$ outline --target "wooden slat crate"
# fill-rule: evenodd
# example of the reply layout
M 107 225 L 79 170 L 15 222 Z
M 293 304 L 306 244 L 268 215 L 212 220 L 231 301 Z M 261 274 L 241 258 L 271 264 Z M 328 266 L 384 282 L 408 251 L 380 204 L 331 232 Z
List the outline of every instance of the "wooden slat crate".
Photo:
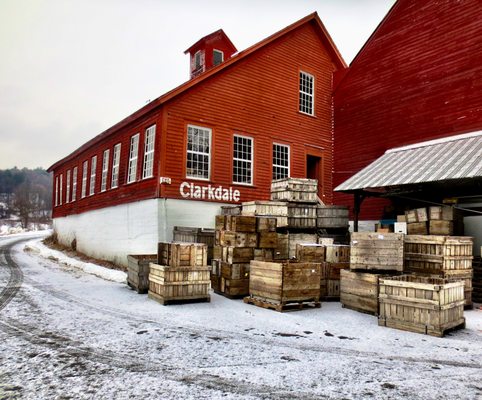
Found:
M 318 244 L 308 243 L 310 244 L 304 243 L 297 243 L 296 248 L 296 259 L 301 262 L 316 262 L 320 263 L 325 261 L 325 246 Z
M 277 233 L 277 238 L 278 244 L 276 248 L 274 250 L 273 259 L 278 260 L 284 260 L 289 258 L 289 235 L 284 233 Z
M 286 179 L 273 180 L 271 186 L 271 200 L 278 201 L 300 202 L 307 203 L 318 203 L 317 188 L 317 180 L 312 179 L 292 178 L 284 178 Z
M 380 278 L 379 285 L 379 313 L 378 322 L 380 326 L 384 326 L 442 337 L 446 331 L 465 326 L 465 320 L 463 316 L 464 306 L 464 287 L 463 282 L 450 282 L 441 278 L 433 278 L 411 275 L 403 275 L 398 277 Z
M 404 262 L 403 253 L 404 249 L 403 244 L 404 235 L 396 233 L 385 233 L 359 232 L 355 232 L 351 234 L 350 268 L 354 270 L 370 270 L 393 271 L 403 271 L 403 266 Z
M 321 263 L 304 263 L 288 261 L 273 262 L 251 261 L 249 290 L 250 298 L 259 301 L 255 304 L 260 305 L 260 302 L 271 305 L 279 311 L 283 311 L 285 306 L 291 303 L 297 303 L 312 302 L 319 303 L 320 289 Z
M 226 216 L 225 229 L 229 231 L 242 232 L 255 233 L 257 225 L 256 221 L 256 217 L 252 216 L 246 216 L 240 215 L 238 216 Z
M 472 297 L 474 302 L 482 303 L 482 257 L 475 257 L 473 261 L 473 279 L 472 283 L 473 289 Z
M 221 206 L 221 215 L 241 215 L 242 209 L 243 208 L 239 205 L 227 205 L 225 206 Z
M 215 218 L 215 227 L 216 231 L 225 230 L 226 228 L 228 217 L 227 215 L 216 215 Z
M 254 248 L 258 246 L 258 234 L 256 233 L 239 232 L 222 230 L 220 231 L 216 231 L 216 233 L 219 237 L 219 245 L 223 246 L 242 247 L 252 247 Z
M 288 228 L 316 228 L 317 220 L 317 209 L 315 204 L 306 204 L 288 203 Z
M 377 316 L 378 312 L 378 284 L 379 274 L 369 273 L 355 272 L 347 270 L 341 270 L 340 275 L 340 301 L 343 307 Z
M 138 292 L 139 294 L 148 292 L 149 284 L 148 280 L 149 272 L 149 263 L 157 261 L 157 254 L 149 254 L 147 255 L 127 255 L 128 262 L 127 275 L 127 284 L 132 288 Z
M 241 298 L 249 294 L 249 278 L 237 279 L 227 279 L 221 276 L 220 280 L 219 291 L 215 291 L 216 293 L 232 299 Z
M 256 228 L 257 232 L 276 232 L 277 225 L 277 221 L 276 218 L 272 217 L 257 217 L 257 226 Z
M 215 245 L 213 248 L 213 260 L 215 259 L 219 259 L 218 260 L 222 258 L 222 247 L 219 245 Z
M 428 222 L 428 217 L 427 208 L 419 208 L 417 209 L 409 210 L 405 212 L 406 220 L 407 223 Z
M 199 243 L 203 243 L 207 245 L 207 261 L 209 265 L 213 257 L 213 249 L 215 242 L 215 230 L 208 228 L 201 228 L 187 227 L 175 226 L 173 230 L 173 242 Z
M 432 277 L 438 277 L 447 279 L 449 282 L 453 282 L 460 281 L 464 282 L 464 294 L 465 302 L 464 307 L 467 309 L 473 307 L 473 301 L 472 297 L 473 291 L 473 269 L 466 269 L 462 270 L 446 270 L 437 275 L 432 275 Z
M 276 218 L 277 227 L 286 227 L 288 223 L 288 206 L 286 202 L 272 201 L 253 201 L 242 203 L 242 214 L 248 216 L 257 216 L 272 217 Z
M 321 271 L 320 292 L 320 296 L 321 300 L 340 300 L 340 286 L 341 270 L 346 269 L 344 270 L 349 270 L 349 263 L 345 262 L 333 263 L 323 262 Z
M 315 244 L 318 242 L 318 238 L 316 234 L 312 233 L 294 233 L 290 232 L 288 235 L 288 240 L 289 250 L 288 254 L 289 258 L 296 258 L 296 247 L 298 243 L 311 243 Z
M 185 301 L 210 301 L 209 291 L 211 282 L 210 277 L 211 266 L 203 266 L 172 267 L 150 263 L 149 288 L 148 296 L 153 299 L 165 305 L 176 302 Z
M 264 249 L 276 249 L 278 246 L 278 234 L 275 232 L 259 232 L 258 234 L 259 238 L 258 243 L 258 247 Z
M 452 221 L 438 220 L 430 220 L 429 223 L 429 234 L 432 235 L 453 235 L 454 233 L 454 226 Z
M 239 263 L 249 263 L 254 257 L 254 248 L 244 248 L 238 247 L 226 246 L 222 248 L 222 261 L 227 262 L 232 264 Z
M 428 233 L 428 229 L 427 222 L 417 222 L 413 223 L 407 223 L 407 234 L 412 235 L 427 235 Z
M 265 248 L 261 249 L 254 249 L 254 258 L 252 259 L 259 261 L 272 261 L 274 258 L 274 253 L 275 249 Z
M 175 267 L 188 266 L 203 266 L 208 265 L 207 260 L 207 247 L 205 244 L 197 243 L 172 243 L 160 242 L 158 245 L 158 264 Z
M 332 244 L 330 245 L 326 245 L 325 257 L 325 261 L 331 263 L 350 263 L 350 255 L 351 247 L 348 245 L 342 245 Z
M 466 270 L 472 268 L 472 254 L 473 240 L 471 237 L 455 236 L 419 235 L 406 235 L 404 241 L 404 265 L 407 272 L 427 274 L 437 274 L 444 270 Z
M 225 262 L 221 262 L 221 276 L 226 279 L 249 279 L 250 263 L 242 263 L 230 264 Z
M 348 228 L 349 222 L 349 214 L 348 207 L 343 206 L 339 206 L 317 205 L 317 227 L 322 229 L 329 228 Z

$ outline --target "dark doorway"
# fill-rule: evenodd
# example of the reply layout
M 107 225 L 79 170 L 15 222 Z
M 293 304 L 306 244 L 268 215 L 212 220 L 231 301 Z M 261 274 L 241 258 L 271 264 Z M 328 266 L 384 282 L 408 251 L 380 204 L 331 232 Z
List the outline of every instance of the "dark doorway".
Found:
M 318 179 L 318 196 L 321 200 L 322 196 L 322 190 L 321 161 L 321 157 L 309 155 L 307 155 L 306 162 L 306 177 L 310 179 Z

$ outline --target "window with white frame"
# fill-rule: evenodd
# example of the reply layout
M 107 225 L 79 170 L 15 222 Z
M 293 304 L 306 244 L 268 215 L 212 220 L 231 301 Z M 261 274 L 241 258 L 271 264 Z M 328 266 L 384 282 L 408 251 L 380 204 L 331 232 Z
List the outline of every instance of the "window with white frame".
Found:
M 253 138 L 238 135 L 234 135 L 233 142 L 233 183 L 248 184 L 252 184 L 253 147 Z
M 190 178 L 209 180 L 210 178 L 210 160 L 211 156 L 210 152 L 211 146 L 211 129 L 189 125 L 188 127 L 187 148 L 187 157 L 186 176 Z
M 55 206 L 58 206 L 58 202 L 59 186 L 59 178 L 58 175 L 55 179 Z
M 81 198 L 85 198 L 86 197 L 87 181 L 88 165 L 88 161 L 84 161 L 83 164 L 82 184 L 81 191 Z
M 63 174 L 60 174 L 59 187 L 59 205 L 62 205 L 63 197 Z
M 107 187 L 107 182 L 109 163 L 109 158 L 110 150 L 108 149 L 104 151 L 103 156 L 102 170 L 101 183 L 101 192 L 102 192 L 106 191 Z
M 281 179 L 289 177 L 290 173 L 289 156 L 290 158 L 290 148 L 288 145 L 284 145 L 273 143 L 273 169 L 272 178 L 273 180 L 277 179 Z
M 310 115 L 314 115 L 314 76 L 311 75 L 300 70 L 299 85 L 299 111 Z
M 69 203 L 70 201 L 70 194 L 71 176 L 71 170 L 68 170 L 66 176 L 66 203 Z
M 130 146 L 129 158 L 127 183 L 131 183 L 136 181 L 137 171 L 138 150 L 139 144 L 139 133 L 131 137 Z
M 153 176 L 153 169 L 154 149 L 156 126 L 154 125 L 146 129 L 145 136 L 144 156 L 143 169 L 143 179 L 148 178 Z
M 213 65 L 216 66 L 220 64 L 224 61 L 224 54 L 222 51 L 215 49 L 213 51 Z
M 76 201 L 77 189 L 77 182 L 78 170 L 77 166 L 73 168 L 72 183 L 72 202 Z
M 119 143 L 114 146 L 112 162 L 112 170 L 111 185 L 111 189 L 114 188 L 118 188 L 119 176 L 120 155 L 121 151 L 121 144 Z
M 96 174 L 97 164 L 97 156 L 93 156 L 91 160 L 91 169 L 90 182 L 89 195 L 94 195 L 95 191 Z

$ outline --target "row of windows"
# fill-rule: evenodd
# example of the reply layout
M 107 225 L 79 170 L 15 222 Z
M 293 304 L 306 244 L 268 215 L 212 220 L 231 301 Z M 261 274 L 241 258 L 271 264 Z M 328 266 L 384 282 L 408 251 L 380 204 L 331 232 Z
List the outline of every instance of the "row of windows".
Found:
M 113 148 L 111 164 L 110 163 L 110 153 L 111 149 L 106 149 L 103 153 L 101 175 L 101 192 L 107 191 L 109 165 L 111 165 L 110 185 L 111 190 L 119 186 L 119 175 L 121 152 L 121 143 L 117 143 Z M 146 129 L 145 134 L 143 157 L 142 179 L 153 177 L 153 166 L 156 126 L 154 125 Z M 88 173 L 89 165 L 89 160 L 85 160 L 82 165 L 81 198 L 95 194 L 97 166 L 97 156 L 95 155 L 90 160 L 90 177 Z M 139 152 L 139 140 L 140 134 L 138 133 L 131 137 L 128 162 L 126 183 L 131 183 L 136 181 L 137 177 L 137 168 Z M 66 184 L 65 203 L 77 201 L 78 168 L 77 166 L 66 172 Z M 55 178 L 55 206 L 62 205 L 63 198 L 63 173 Z
M 187 135 L 186 178 L 210 180 L 210 176 L 212 131 L 208 128 L 189 125 Z M 233 172 L 232 179 L 233 183 L 242 184 L 253 184 L 253 139 L 248 137 L 235 134 L 233 140 Z M 290 147 L 286 145 L 273 143 L 272 152 L 272 175 L 273 179 L 280 179 L 288 177 L 290 172 Z

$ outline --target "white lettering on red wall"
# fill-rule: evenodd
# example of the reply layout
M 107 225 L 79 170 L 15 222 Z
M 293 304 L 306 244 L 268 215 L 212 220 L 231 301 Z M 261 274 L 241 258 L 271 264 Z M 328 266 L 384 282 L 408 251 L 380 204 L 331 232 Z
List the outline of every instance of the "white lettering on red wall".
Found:
M 183 182 L 180 186 L 180 193 L 183 198 L 199 199 L 208 200 L 229 201 L 240 202 L 240 191 L 231 187 L 225 188 L 222 186 L 200 186 L 193 183 Z

